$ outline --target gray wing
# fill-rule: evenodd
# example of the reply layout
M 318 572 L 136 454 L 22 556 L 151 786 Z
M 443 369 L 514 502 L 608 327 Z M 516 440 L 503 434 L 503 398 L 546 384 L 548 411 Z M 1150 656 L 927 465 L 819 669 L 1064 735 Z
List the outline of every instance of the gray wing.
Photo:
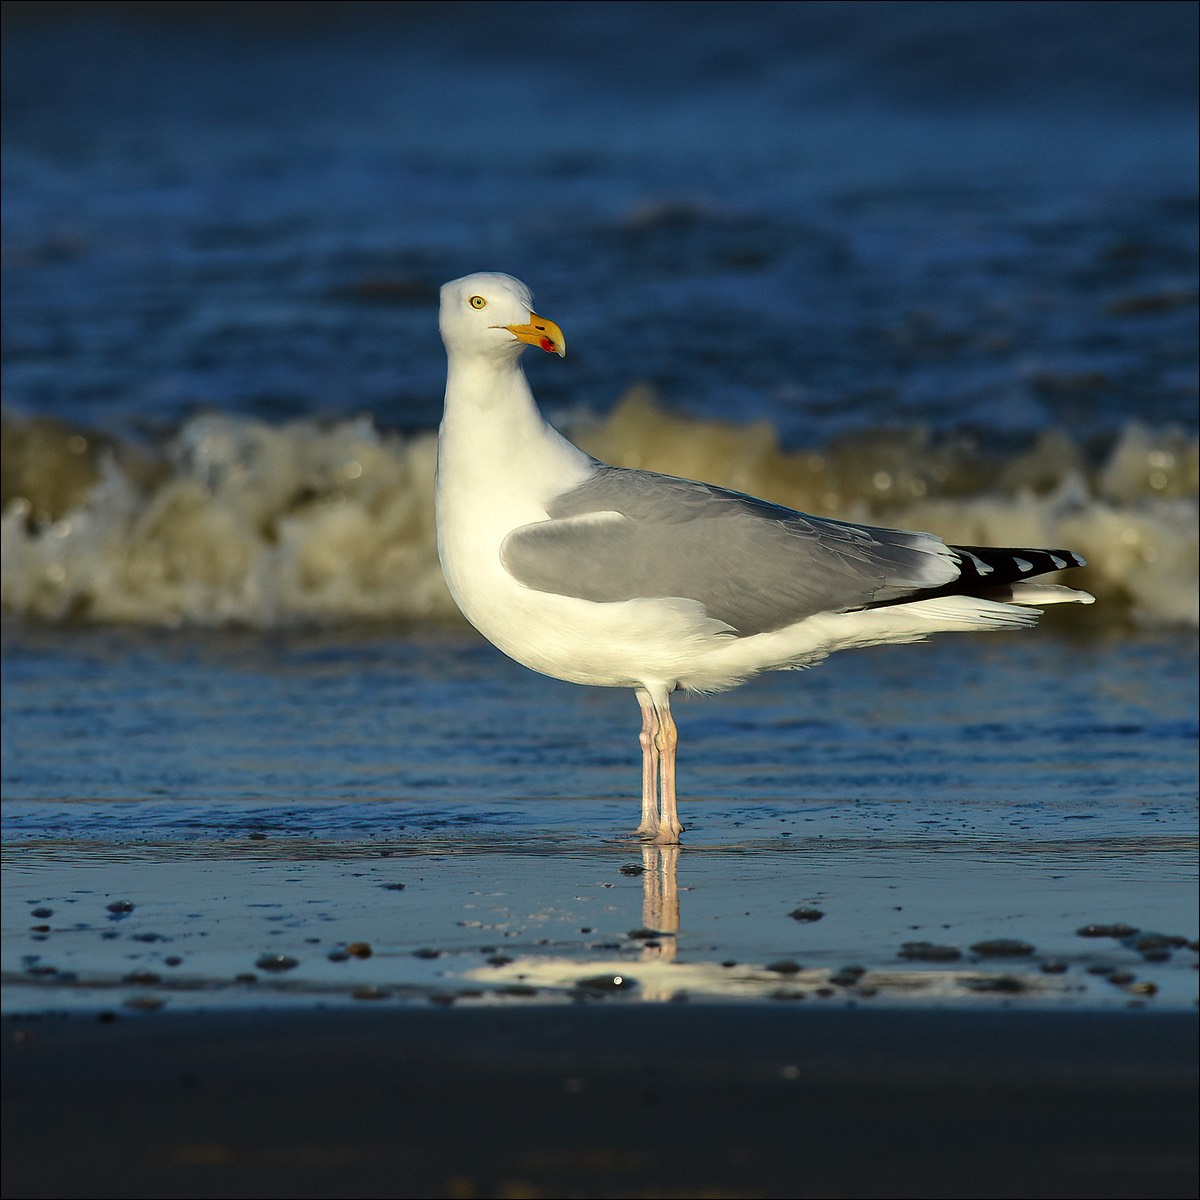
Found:
M 959 576 L 957 555 L 933 535 L 858 526 L 810 516 L 714 486 L 648 472 L 601 466 L 593 477 L 548 505 L 548 520 L 520 527 L 508 535 L 501 548 L 502 564 L 519 582 L 537 590 L 601 602 L 650 597 L 682 597 L 700 602 L 710 615 L 745 636 L 781 628 L 816 613 L 849 611 L 948 584 Z

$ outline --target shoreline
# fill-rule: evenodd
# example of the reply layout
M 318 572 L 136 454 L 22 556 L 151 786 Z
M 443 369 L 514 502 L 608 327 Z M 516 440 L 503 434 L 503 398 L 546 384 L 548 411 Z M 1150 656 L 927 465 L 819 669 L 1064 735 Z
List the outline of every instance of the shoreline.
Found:
M 590 1196 L 1193 1196 L 1196 1182 L 1197 1024 L 1194 1013 L 922 1010 L 680 1004 L 647 1007 L 610 999 L 562 1006 L 192 1014 L 161 1012 L 102 1021 L 93 1016 L 9 1018 L 4 1021 L 3 1191 L 13 1197 Z

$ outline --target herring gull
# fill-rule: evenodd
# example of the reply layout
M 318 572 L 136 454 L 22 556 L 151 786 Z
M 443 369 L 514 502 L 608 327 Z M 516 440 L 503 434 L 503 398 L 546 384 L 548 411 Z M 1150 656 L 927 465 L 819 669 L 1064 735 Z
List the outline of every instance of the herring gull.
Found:
M 564 357 L 565 339 L 557 324 L 535 313 L 529 288 L 509 275 L 481 272 L 448 283 L 441 288 L 440 328 L 448 359 L 444 414 L 439 433 L 436 498 L 437 550 L 449 590 L 467 620 L 505 654 L 535 671 L 584 685 L 633 688 L 641 710 L 642 806 L 638 835 L 663 846 L 680 842 L 675 769 L 678 735 L 669 704 L 674 690 L 712 692 L 730 688 L 766 670 L 806 668 L 839 649 L 922 640 L 933 632 L 1014 628 L 1035 624 L 1043 604 L 1093 601 L 1088 593 L 1033 578 L 1085 563 L 1072 551 L 953 546 L 928 533 L 877 528 L 816 517 L 702 482 L 603 464 L 576 447 L 543 419 L 519 361 L 526 344 Z

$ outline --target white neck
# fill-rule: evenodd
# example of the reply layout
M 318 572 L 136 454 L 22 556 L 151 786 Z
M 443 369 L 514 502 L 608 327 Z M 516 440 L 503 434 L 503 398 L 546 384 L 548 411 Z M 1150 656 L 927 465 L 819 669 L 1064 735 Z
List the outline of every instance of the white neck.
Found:
M 493 358 L 474 355 L 464 358 L 453 356 L 449 359 L 444 415 L 439 435 L 438 501 L 445 499 L 449 479 L 454 490 L 463 485 L 478 497 L 494 493 L 498 500 L 529 500 L 543 506 L 551 497 L 587 477 L 593 469 L 591 460 L 544 421 L 519 362 L 509 357 Z

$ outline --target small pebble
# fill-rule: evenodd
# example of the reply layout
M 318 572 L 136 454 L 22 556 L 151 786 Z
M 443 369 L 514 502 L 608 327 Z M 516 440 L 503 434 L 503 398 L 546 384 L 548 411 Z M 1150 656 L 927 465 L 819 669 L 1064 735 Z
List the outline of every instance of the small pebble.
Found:
M 899 952 L 899 957 L 919 961 L 942 962 L 954 961 L 961 958 L 961 952 L 957 947 L 948 945 L 939 945 L 928 942 L 909 942 L 903 944 Z
M 822 911 L 815 908 L 807 907 L 800 907 L 787 914 L 793 919 L 805 923 L 818 921 L 825 915 Z
M 780 988 L 773 991 L 769 994 L 769 999 L 781 1001 L 801 1001 L 805 999 L 805 993 L 801 990 Z
M 964 986 L 969 990 L 979 992 L 1018 993 L 1025 990 L 1025 984 L 1020 980 L 1010 976 L 995 976 L 964 980 Z
M 259 969 L 274 972 L 280 972 L 293 969 L 299 965 L 296 958 L 283 954 L 267 954 L 260 957 L 255 964 Z
M 867 971 L 864 967 L 857 965 L 846 965 L 831 975 L 829 982 L 839 987 L 848 987 L 856 985 Z
M 636 980 L 624 975 L 603 975 L 588 977 L 577 981 L 575 986 L 582 991 L 608 994 L 629 991 L 637 986 Z
M 989 940 L 973 944 L 970 948 L 973 953 L 988 957 L 1025 957 L 1033 954 L 1035 948 L 1028 943 L 1014 939 L 1001 939 Z
M 802 970 L 801 965 L 793 960 L 778 960 L 772 963 L 766 964 L 765 969 L 772 972 L 783 975 L 794 975 Z
M 1123 923 L 1115 923 L 1113 924 L 1088 924 L 1076 931 L 1078 936 L 1092 938 L 1106 937 L 1115 938 L 1125 938 L 1138 932 L 1135 928 Z

